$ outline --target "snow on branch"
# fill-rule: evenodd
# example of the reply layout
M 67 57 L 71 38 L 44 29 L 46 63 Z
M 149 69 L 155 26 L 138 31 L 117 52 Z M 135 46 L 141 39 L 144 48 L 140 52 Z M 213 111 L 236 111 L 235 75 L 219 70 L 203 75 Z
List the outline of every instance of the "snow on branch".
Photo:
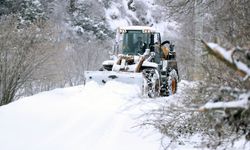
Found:
M 206 103 L 205 105 L 200 107 L 199 110 L 201 112 L 203 112 L 209 110 L 220 110 L 228 108 L 231 109 L 249 109 L 250 107 L 250 92 L 246 93 L 240 95 L 238 100 L 227 102 L 214 102 L 216 103 L 210 102 Z
M 202 40 L 202 42 L 206 47 L 209 53 L 210 54 L 214 55 L 214 56 L 235 70 L 236 70 L 243 76 L 245 80 L 250 76 L 250 69 L 248 65 L 237 59 L 235 60 L 233 57 L 234 54 L 237 49 L 231 50 L 227 50 L 223 48 L 219 45 L 215 43 L 208 43 Z

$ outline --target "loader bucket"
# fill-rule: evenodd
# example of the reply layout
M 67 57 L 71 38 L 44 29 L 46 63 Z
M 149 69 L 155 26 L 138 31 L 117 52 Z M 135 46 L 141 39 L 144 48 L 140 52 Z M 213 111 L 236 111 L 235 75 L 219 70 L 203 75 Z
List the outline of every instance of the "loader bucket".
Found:
M 99 84 L 104 84 L 109 81 L 113 80 L 119 82 L 130 84 L 142 85 L 143 83 L 142 73 L 127 72 L 123 72 L 107 71 L 85 71 L 85 83 L 90 81 L 94 81 L 98 83 Z

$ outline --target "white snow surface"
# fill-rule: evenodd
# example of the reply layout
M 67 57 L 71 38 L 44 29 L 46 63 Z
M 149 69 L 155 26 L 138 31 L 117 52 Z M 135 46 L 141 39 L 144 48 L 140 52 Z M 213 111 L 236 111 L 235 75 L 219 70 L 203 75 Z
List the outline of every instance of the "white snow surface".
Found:
M 239 100 L 232 101 L 228 102 L 215 102 L 217 103 L 209 102 L 204 105 L 205 106 L 200 107 L 200 110 L 211 109 L 218 109 L 218 108 L 220 109 L 225 108 L 223 109 L 228 108 L 240 108 L 247 109 L 249 108 L 249 104 L 248 99 L 250 96 L 250 92 L 242 94 L 241 94 L 239 98 Z
M 157 131 L 151 127 L 137 127 L 144 119 L 140 117 L 145 113 L 158 109 L 162 104 L 182 106 L 183 91 L 196 85 L 196 83 L 183 80 L 178 84 L 178 91 L 174 96 L 152 99 L 140 97 L 140 88 L 134 85 L 111 81 L 102 86 L 92 81 L 83 86 L 79 86 L 59 89 L 40 93 L 33 96 L 23 98 L 7 105 L 0 107 L 0 150 L 158 150 L 162 149 L 161 144 L 162 135 Z M 188 138 L 184 137 L 182 139 L 183 144 L 174 143 L 167 149 L 176 150 L 188 150 L 209 149 L 205 147 L 196 147 L 201 144 L 205 137 L 198 133 Z M 247 149 L 249 143 L 245 146 L 245 140 L 241 139 L 235 143 L 233 147 L 229 146 L 228 149 Z M 165 137 L 165 144 L 172 140 Z
M 160 148 L 160 136 L 151 130 L 144 130 L 141 128 L 133 128 L 137 123 L 135 117 L 141 114 L 142 108 L 131 107 L 130 103 L 140 100 L 139 93 L 137 86 L 110 81 L 106 85 L 101 86 L 94 82 L 87 83 L 86 87 L 82 86 L 73 87 L 62 89 L 57 89 L 21 99 L 10 104 L 0 107 L 0 149 L 3 150 L 156 150 Z M 144 109 L 153 108 L 151 106 Z

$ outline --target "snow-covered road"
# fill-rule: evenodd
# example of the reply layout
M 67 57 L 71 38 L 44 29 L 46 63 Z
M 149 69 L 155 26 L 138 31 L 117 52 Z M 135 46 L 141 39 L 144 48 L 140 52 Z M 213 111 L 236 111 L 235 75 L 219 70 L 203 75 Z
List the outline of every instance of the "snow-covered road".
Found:
M 160 148 L 160 136 L 151 130 L 144 130 L 140 128 L 132 128 L 137 124 L 136 117 L 142 113 L 143 106 L 134 107 L 134 102 L 141 100 L 139 94 L 139 88 L 135 86 L 114 82 L 107 83 L 105 86 L 100 86 L 93 82 L 89 82 L 86 86 L 82 86 L 60 89 L 56 89 L 52 91 L 43 92 L 33 96 L 24 98 L 5 106 L 0 107 L 0 149 L 3 150 L 156 150 Z
M 167 97 L 152 99 L 142 98 L 140 95 L 140 90 L 138 86 L 125 84 L 117 82 L 109 82 L 103 86 L 100 86 L 94 82 L 90 82 L 85 86 L 79 86 L 60 89 L 40 93 L 33 96 L 23 98 L 7 105 L 0 107 L 0 150 L 161 150 L 161 136 L 158 131 L 148 127 L 141 128 L 137 126 L 148 118 L 144 118 L 140 115 L 162 107 L 160 105 L 169 106 L 175 105 L 179 107 L 183 107 L 183 97 L 185 97 L 185 93 L 196 86 L 195 82 L 182 80 L 178 85 L 178 89 L 177 94 Z M 178 144 L 178 141 L 172 143 L 168 148 L 170 150 L 181 150 L 208 149 L 206 145 L 202 145 L 202 139 L 207 138 L 198 133 L 190 137 L 180 137 L 183 144 Z M 225 145 L 217 149 L 224 149 L 225 146 L 229 149 L 245 149 L 249 148 L 249 144 L 245 145 L 245 140 L 242 139 L 235 142 L 234 146 L 230 148 Z M 171 139 L 164 137 L 164 144 L 168 145 Z

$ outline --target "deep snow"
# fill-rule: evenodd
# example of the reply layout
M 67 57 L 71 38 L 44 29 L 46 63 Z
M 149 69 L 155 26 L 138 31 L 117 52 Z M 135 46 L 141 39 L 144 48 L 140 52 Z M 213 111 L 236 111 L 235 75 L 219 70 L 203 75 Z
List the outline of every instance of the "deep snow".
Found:
M 0 108 L 0 116 L 1 120 L 0 127 L 0 149 L 3 150 L 130 150 L 134 149 L 153 150 L 160 149 L 159 136 L 151 130 L 144 131 L 139 128 L 133 128 L 136 124 L 135 116 L 140 115 L 141 110 L 137 108 L 132 108 L 129 103 L 134 100 L 139 100 L 139 87 L 115 82 L 110 82 L 103 86 L 99 86 L 95 82 L 91 82 L 84 86 L 80 86 L 61 89 L 56 89 L 52 91 L 43 92 L 33 96 L 27 97 Z
M 196 82 L 190 82 L 183 80 L 178 84 L 178 93 L 172 96 L 154 99 L 144 98 L 140 96 L 140 88 L 137 86 L 111 81 L 102 86 L 92 81 L 83 86 L 79 86 L 53 90 L 47 92 L 43 92 L 33 96 L 23 98 L 7 105 L 0 107 L 0 150 L 157 150 L 161 149 L 161 136 L 159 132 L 149 127 L 142 128 L 137 126 L 145 119 L 141 117 L 143 114 L 159 108 L 163 105 L 175 105 L 179 107 L 183 107 L 182 100 L 185 95 L 185 91 L 196 86 Z M 198 133 L 190 137 L 183 137 L 180 144 L 174 142 L 167 148 L 173 150 L 182 150 L 207 149 L 205 145 L 202 147 L 202 140 L 207 137 L 204 137 Z M 235 142 L 233 147 L 229 144 L 225 147 L 230 150 L 237 149 L 246 149 L 250 147 L 249 143 L 245 143 L 244 139 Z M 171 141 L 166 137 L 164 137 L 164 145 Z M 224 149 L 224 146 L 217 149 Z

